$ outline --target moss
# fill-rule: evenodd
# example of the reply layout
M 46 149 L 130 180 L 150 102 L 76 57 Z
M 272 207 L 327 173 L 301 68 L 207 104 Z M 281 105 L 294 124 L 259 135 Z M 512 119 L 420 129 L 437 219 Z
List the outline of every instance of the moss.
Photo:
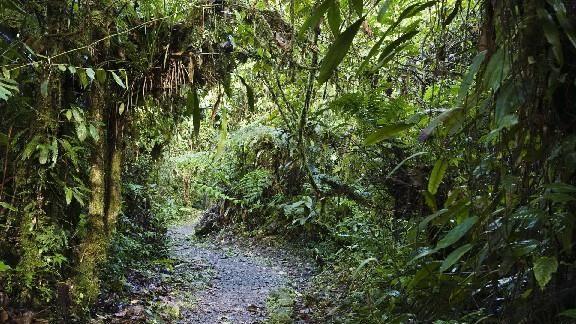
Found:
M 292 317 L 295 300 L 295 291 L 287 287 L 283 287 L 271 293 L 267 301 L 268 318 L 266 322 L 270 324 L 286 324 L 293 323 Z

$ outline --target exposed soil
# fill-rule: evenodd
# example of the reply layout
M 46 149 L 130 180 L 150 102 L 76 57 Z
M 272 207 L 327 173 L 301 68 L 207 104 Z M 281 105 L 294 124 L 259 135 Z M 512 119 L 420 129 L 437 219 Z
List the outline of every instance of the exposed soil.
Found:
M 263 323 L 279 309 L 267 310 L 271 294 L 278 297 L 278 292 L 288 291 L 290 297 L 280 296 L 282 311 L 290 313 L 290 322 L 309 323 L 310 310 L 302 305 L 299 292 L 304 290 L 314 271 L 313 263 L 298 253 L 294 253 L 282 248 L 271 246 L 264 241 L 237 237 L 231 234 L 221 234 L 200 240 L 193 237 L 193 223 L 170 228 L 170 260 L 167 267 L 158 267 L 144 275 L 133 276 L 131 280 L 132 290 L 131 300 L 120 307 L 111 314 L 98 316 L 103 322 L 124 323 L 162 322 L 177 323 Z M 275 240 L 267 240 L 271 244 Z

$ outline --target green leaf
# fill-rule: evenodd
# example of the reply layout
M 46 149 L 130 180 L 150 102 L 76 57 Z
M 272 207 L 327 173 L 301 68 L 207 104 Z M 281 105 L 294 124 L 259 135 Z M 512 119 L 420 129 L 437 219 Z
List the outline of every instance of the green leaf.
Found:
M 49 80 L 45 80 L 41 83 L 40 88 L 40 90 L 42 97 L 47 98 L 48 96 L 48 90 Z
M 445 20 L 443 24 L 444 26 L 448 26 L 454 19 L 457 15 L 461 8 L 462 2 L 462 0 L 456 0 L 455 7 Z
M 378 22 L 383 23 L 387 12 L 388 12 L 388 8 L 389 10 L 391 0 L 385 0 L 383 4 L 381 6 L 378 13 L 377 20 Z
M 408 161 L 419 156 L 424 155 L 428 153 L 423 151 L 424 152 L 419 152 L 412 155 L 408 157 L 399 163 L 386 177 L 386 179 L 388 179 L 401 167 Z
M 449 232 L 438 242 L 436 248 L 437 250 L 445 248 L 455 243 L 463 237 L 474 225 L 478 220 L 478 216 L 474 216 L 465 219 L 464 221 L 455 227 Z
M 86 70 L 86 74 L 90 80 L 94 80 L 96 76 L 96 75 L 95 71 L 91 68 L 87 68 Z
M 560 25 L 564 30 L 566 35 L 571 42 L 572 46 L 576 48 L 576 34 L 573 26 L 570 20 L 567 16 L 567 12 L 565 7 L 561 0 L 547 0 L 548 3 L 554 8 L 558 21 Z
M 86 139 L 87 135 L 87 129 L 85 124 L 83 123 L 77 124 L 76 131 L 78 139 L 82 142 Z
M 121 103 L 119 107 L 119 114 L 122 115 L 123 115 L 123 114 L 125 110 L 125 104 L 123 103 Z
M 482 79 L 483 79 L 485 87 L 491 88 L 495 92 L 499 89 L 502 81 L 507 74 L 508 68 L 508 61 L 506 58 L 506 52 L 503 48 L 499 48 L 491 57 L 487 65 Z
M 442 209 L 428 216 L 423 220 L 419 223 L 418 228 L 421 231 L 427 228 L 428 224 L 435 219 L 440 216 L 445 214 L 450 210 L 446 209 Z
M 325 0 L 313 10 L 311 16 L 306 20 L 298 33 L 299 37 L 303 37 L 308 30 L 312 27 L 317 26 L 324 15 L 326 13 L 333 2 L 333 0 Z
M 336 38 L 335 42 L 331 45 L 326 54 L 320 67 L 320 73 L 318 79 L 319 83 L 322 84 L 328 81 L 337 67 L 342 61 L 348 52 L 355 37 L 365 17 L 359 19 Z
M 96 80 L 102 85 L 104 85 L 107 78 L 107 74 L 105 70 L 103 69 L 98 69 L 96 72 Z
M 72 66 L 68 66 L 68 70 L 69 70 L 71 74 L 76 74 L 77 70 L 76 67 Z
M 373 262 L 377 262 L 377 259 L 373 257 L 369 258 L 368 258 L 362 261 L 358 267 L 355 270 L 353 274 L 353 277 L 356 278 L 362 269 L 364 269 L 368 264 Z
M 113 78 L 118 85 L 125 89 L 126 89 L 126 86 L 119 76 L 113 71 L 110 71 L 111 75 L 112 73 Z
M 560 38 L 560 34 L 555 22 L 552 17 L 547 10 L 541 8 L 537 10 L 538 16 L 542 22 L 542 26 L 544 33 L 544 35 L 550 45 L 552 45 L 552 50 L 557 62 L 561 67 L 564 63 L 563 48 Z
M 418 249 L 416 255 L 408 262 L 409 264 L 412 263 L 417 260 L 426 256 L 436 253 L 438 250 L 434 248 L 427 247 L 423 247 Z
M 49 154 L 48 148 L 44 145 L 40 145 L 42 146 L 39 146 L 39 157 L 38 155 L 39 163 L 42 165 L 46 164 L 48 160 Z
M 69 205 L 70 205 L 71 202 L 73 197 L 73 190 L 67 187 L 65 187 L 64 190 L 65 190 L 65 194 L 66 204 Z
M 458 107 L 462 106 L 463 102 L 467 95 L 474 79 L 481 65 L 484 61 L 486 56 L 487 51 L 482 51 L 475 56 L 469 69 L 461 84 L 458 95 L 457 102 Z
M 245 86 L 246 90 L 248 107 L 249 111 L 254 111 L 255 107 L 255 100 L 254 91 L 252 87 L 247 83 L 243 77 L 239 76 L 240 79 L 243 85 Z
M 59 71 L 63 72 L 67 71 L 66 65 L 62 64 L 58 64 L 57 66 L 59 70 Z
M 85 88 L 89 85 L 89 81 L 87 75 L 86 76 L 86 72 L 84 69 L 80 69 L 76 71 L 79 78 L 81 84 L 83 88 Z
M 576 319 L 576 308 L 572 309 L 569 309 L 562 312 L 557 315 L 567 317 L 571 318 Z
M 5 262 L 0 261 L 0 273 L 5 272 L 11 269 L 12 268 L 4 263 Z
M 16 207 L 8 203 L 0 201 L 0 207 L 7 209 L 14 212 L 16 212 L 19 210 Z
M 534 275 L 541 289 L 544 289 L 545 287 L 551 279 L 553 274 L 557 271 L 558 266 L 558 262 L 556 257 L 538 257 L 534 262 L 533 269 Z
M 444 272 L 445 271 L 457 262 L 458 262 L 461 257 L 470 250 L 473 246 L 472 244 L 467 244 L 462 246 L 455 250 L 451 253 L 448 256 L 443 262 L 439 270 L 440 272 Z
M 340 13 L 340 8 L 339 1 L 337 0 L 333 0 L 333 3 L 330 5 L 327 16 L 328 20 L 328 23 L 334 36 L 338 35 L 340 30 L 340 26 L 342 23 L 342 19 Z
M 97 142 L 99 139 L 99 134 L 97 129 L 94 125 L 90 124 L 89 127 L 89 132 L 91 137 Z
M 413 38 L 413 37 L 419 33 L 419 31 L 414 29 L 409 31 L 405 33 L 395 40 L 386 46 L 382 51 L 380 55 L 378 65 L 377 63 L 376 69 L 380 68 L 389 62 L 394 56 L 398 52 L 403 48 L 402 44 Z
M 384 140 L 388 139 L 405 130 L 411 128 L 414 124 L 398 123 L 400 124 L 389 125 L 381 128 L 377 131 L 366 138 L 365 142 L 364 140 L 365 145 L 372 145 L 380 142 Z
M 447 160 L 443 159 L 439 159 L 435 164 L 430 176 L 428 184 L 428 190 L 431 194 L 435 195 L 442 181 L 449 164 Z

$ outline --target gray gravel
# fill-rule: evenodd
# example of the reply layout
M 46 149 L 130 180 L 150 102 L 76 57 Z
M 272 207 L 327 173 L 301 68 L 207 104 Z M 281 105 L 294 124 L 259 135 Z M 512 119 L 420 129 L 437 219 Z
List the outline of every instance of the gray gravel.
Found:
M 204 264 L 212 271 L 213 277 L 208 283 L 207 288 L 199 291 L 195 294 L 195 306 L 183 312 L 183 319 L 178 323 L 262 323 L 266 317 L 266 299 L 271 292 L 287 285 L 297 287 L 304 283 L 312 273 L 312 268 L 309 264 L 305 264 L 300 271 L 294 270 L 286 256 L 278 255 L 271 255 L 259 248 L 247 246 L 240 247 L 238 242 L 196 243 L 190 240 L 193 234 L 193 225 L 184 225 L 170 229 L 170 235 L 172 242 L 172 257 L 181 260 L 194 261 L 190 264 Z M 178 271 L 186 271 L 185 268 Z

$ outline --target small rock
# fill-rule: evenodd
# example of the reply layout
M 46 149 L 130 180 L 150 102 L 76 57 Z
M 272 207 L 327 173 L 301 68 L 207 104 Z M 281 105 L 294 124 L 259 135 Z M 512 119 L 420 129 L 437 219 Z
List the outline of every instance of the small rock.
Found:
M 19 318 L 14 321 L 15 323 L 20 324 L 31 324 L 33 320 L 34 315 L 33 312 L 29 311 L 27 312 L 26 312 Z
M 4 310 L 3 309 L 0 313 L 0 323 L 4 323 L 8 321 L 9 317 L 8 313 Z

